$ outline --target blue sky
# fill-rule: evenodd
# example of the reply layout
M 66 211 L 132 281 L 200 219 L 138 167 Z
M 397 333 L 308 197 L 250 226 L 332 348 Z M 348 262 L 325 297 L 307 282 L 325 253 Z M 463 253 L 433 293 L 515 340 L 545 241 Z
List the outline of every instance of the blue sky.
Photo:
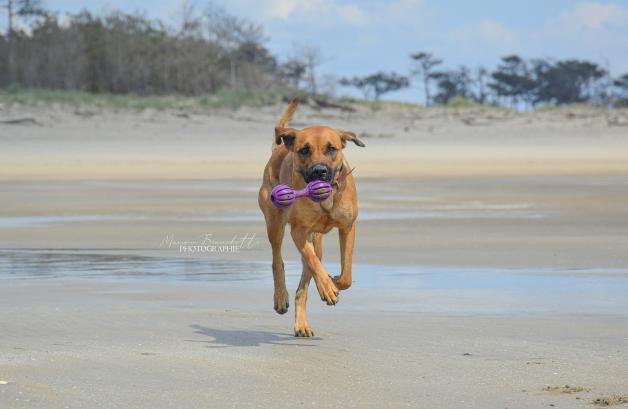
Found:
M 426 50 L 444 59 L 448 68 L 463 64 L 473 67 L 481 64 L 492 68 L 498 63 L 499 57 L 508 53 L 517 53 L 525 57 L 587 58 L 609 66 L 614 74 L 628 72 L 628 0 L 599 1 L 539 0 L 515 1 L 493 0 L 455 1 L 451 0 L 392 0 L 388 1 L 322 0 L 217 0 L 213 2 L 233 14 L 262 23 L 269 38 L 267 45 L 280 59 L 285 59 L 301 44 L 319 45 L 325 60 L 318 71 L 339 76 L 361 75 L 383 70 L 406 74 L 410 67 L 409 53 Z M 170 0 L 140 0 L 136 1 L 108 0 L 99 1 L 47 0 L 45 5 L 52 10 L 75 12 L 85 7 L 96 12 L 115 8 L 130 11 L 146 11 L 148 15 L 171 22 L 175 22 L 182 2 Z M 415 88 L 389 95 L 396 99 L 412 100 L 419 98 L 420 90 Z M 192 1 L 200 11 L 206 6 L 206 0 Z

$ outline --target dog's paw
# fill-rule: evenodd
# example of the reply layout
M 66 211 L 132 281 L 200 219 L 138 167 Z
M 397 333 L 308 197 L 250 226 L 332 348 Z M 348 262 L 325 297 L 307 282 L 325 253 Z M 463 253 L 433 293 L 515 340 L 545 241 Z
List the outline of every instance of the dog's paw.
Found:
M 302 324 L 295 324 L 294 332 L 294 336 L 297 337 L 313 337 L 314 333 L 310 326 L 306 323 Z
M 337 275 L 339 276 L 334 276 L 332 279 L 333 282 L 340 291 L 345 290 L 351 287 L 351 283 L 352 285 L 351 281 L 345 279 L 342 275 Z
M 322 301 L 326 302 L 328 306 L 329 305 L 336 305 L 339 301 L 339 291 L 338 289 L 329 276 L 324 276 L 324 280 L 315 280 L 318 291 Z
M 289 295 L 286 290 L 281 291 L 275 291 L 274 296 L 274 307 L 275 311 L 279 314 L 284 314 L 288 311 L 289 305 Z

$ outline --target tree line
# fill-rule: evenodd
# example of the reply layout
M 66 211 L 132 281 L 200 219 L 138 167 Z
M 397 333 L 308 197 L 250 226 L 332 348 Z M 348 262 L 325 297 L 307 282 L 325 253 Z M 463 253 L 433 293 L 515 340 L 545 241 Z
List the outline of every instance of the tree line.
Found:
M 211 6 L 200 12 L 185 2 L 180 12 L 179 21 L 176 26 L 142 16 L 115 11 L 99 16 L 86 11 L 60 19 L 56 14 L 41 9 L 41 2 L 32 0 L 0 0 L 10 21 L 7 32 L 0 36 L 0 87 L 16 86 L 34 88 L 81 90 L 92 92 L 151 94 L 175 94 L 190 95 L 211 94 L 228 87 L 263 88 L 289 81 L 289 75 L 264 45 L 265 39 L 262 26 L 229 14 L 219 8 Z M 15 27 L 15 22 L 21 20 L 22 24 L 29 23 L 28 30 Z
M 441 69 L 443 61 L 427 51 L 410 55 L 411 67 L 407 76 L 382 72 L 361 77 L 343 78 L 341 84 L 362 90 L 365 96 L 377 99 L 383 94 L 408 87 L 414 79 L 423 87 L 425 105 L 446 104 L 456 98 L 461 98 L 479 103 L 503 106 L 535 108 L 540 105 L 552 104 L 557 105 L 580 103 L 588 103 L 607 106 L 628 106 L 628 72 L 614 79 L 608 70 L 594 62 L 575 59 L 560 60 L 536 59 L 526 59 L 514 54 L 502 57 L 499 65 L 491 71 L 484 67 L 473 69 L 463 66 L 453 69 Z
M 308 45 L 297 47 L 292 55 L 281 61 L 267 49 L 263 26 L 230 14 L 211 4 L 201 11 L 185 1 L 181 7 L 177 24 L 169 24 L 141 15 L 112 11 L 100 16 L 86 11 L 62 18 L 44 8 L 41 0 L 0 0 L 0 11 L 4 11 L 7 23 L 7 31 L 0 35 L 0 88 L 12 87 L 81 90 L 97 93 L 173 94 L 190 95 L 212 94 L 224 89 L 247 89 L 262 90 L 280 86 L 303 91 L 313 95 L 324 93 L 317 71 L 323 60 L 319 48 Z M 628 106 L 628 73 L 613 78 L 608 69 L 594 62 L 583 60 L 525 59 L 517 55 L 504 56 L 498 66 L 491 70 L 484 67 L 472 68 L 463 66 L 453 69 L 443 68 L 443 61 L 429 52 L 418 52 L 409 56 L 409 69 L 407 75 L 381 71 L 368 75 L 343 78 L 325 77 L 327 88 L 332 89 L 337 85 L 356 88 L 368 99 L 378 100 L 382 95 L 418 84 L 423 89 L 425 105 L 446 104 L 457 98 L 492 105 L 534 108 L 541 105 L 554 104 L 559 105 L 585 102 L 605 106 Z

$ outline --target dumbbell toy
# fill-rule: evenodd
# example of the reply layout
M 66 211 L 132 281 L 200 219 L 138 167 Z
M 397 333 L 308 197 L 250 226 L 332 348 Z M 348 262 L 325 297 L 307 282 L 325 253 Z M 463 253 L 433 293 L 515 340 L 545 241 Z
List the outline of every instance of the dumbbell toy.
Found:
M 322 180 L 317 180 L 308 183 L 308 184 L 304 189 L 298 190 L 294 190 L 285 184 L 281 184 L 274 187 L 271 192 L 271 201 L 274 206 L 281 209 L 290 208 L 298 197 L 307 197 L 316 202 L 321 202 L 330 196 L 332 191 L 332 187 L 330 183 Z

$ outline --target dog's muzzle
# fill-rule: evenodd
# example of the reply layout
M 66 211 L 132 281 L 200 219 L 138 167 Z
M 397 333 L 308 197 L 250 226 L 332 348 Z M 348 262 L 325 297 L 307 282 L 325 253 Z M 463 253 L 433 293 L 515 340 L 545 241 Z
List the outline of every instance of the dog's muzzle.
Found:
M 330 182 L 333 180 L 334 173 L 330 167 L 326 165 L 322 164 L 317 164 L 308 168 L 304 173 L 304 178 L 307 183 L 316 180 L 320 180 Z

